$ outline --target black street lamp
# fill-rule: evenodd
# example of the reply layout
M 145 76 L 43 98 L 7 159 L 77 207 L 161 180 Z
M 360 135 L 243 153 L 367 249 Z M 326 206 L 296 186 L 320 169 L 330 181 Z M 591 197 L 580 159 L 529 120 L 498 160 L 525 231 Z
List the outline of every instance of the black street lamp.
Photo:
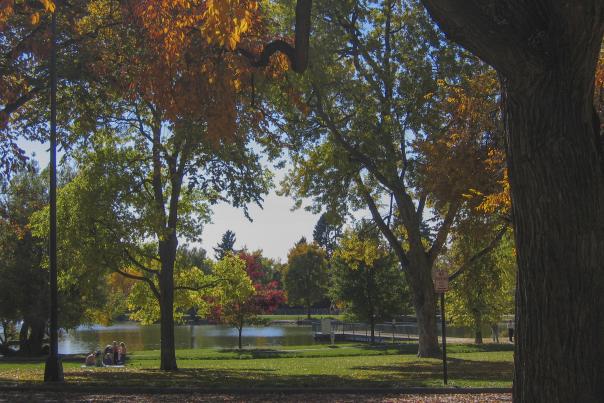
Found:
M 46 361 L 44 379 L 45 382 L 59 382 L 64 380 L 62 363 L 58 354 L 58 307 L 57 272 L 57 227 L 56 212 L 57 208 L 56 191 L 57 178 L 56 171 L 57 166 L 56 161 L 56 114 L 57 108 L 56 95 L 57 83 L 56 60 L 56 22 L 58 10 L 58 5 L 57 3 L 55 9 L 52 14 L 51 29 L 51 57 L 50 61 L 51 99 L 50 142 L 50 241 L 49 249 L 50 259 L 50 347 L 49 356 Z

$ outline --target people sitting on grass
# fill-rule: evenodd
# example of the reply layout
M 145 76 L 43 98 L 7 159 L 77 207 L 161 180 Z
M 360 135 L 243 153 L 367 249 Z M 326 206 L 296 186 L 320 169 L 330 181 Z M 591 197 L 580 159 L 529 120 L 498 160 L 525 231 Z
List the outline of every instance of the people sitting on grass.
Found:
M 105 354 L 103 360 L 103 365 L 105 366 L 109 366 L 113 365 L 112 354 L 109 352 Z
M 98 367 L 102 367 L 103 365 L 103 356 L 101 351 L 99 350 L 97 350 L 95 354 L 95 366 Z
M 112 353 L 113 365 L 118 365 L 119 357 L 118 345 L 117 341 L 114 340 L 112 344 Z
M 85 365 L 88 366 L 94 366 L 96 363 L 96 352 L 92 352 L 86 357 L 85 361 Z
M 95 366 L 99 367 L 106 366 L 122 365 L 125 363 L 126 355 L 126 347 L 124 341 L 118 344 L 115 340 L 111 345 L 107 345 L 102 352 L 98 350 L 89 354 L 85 360 L 85 366 Z
M 126 347 L 124 342 L 120 342 L 118 349 L 118 364 L 124 364 L 126 357 Z

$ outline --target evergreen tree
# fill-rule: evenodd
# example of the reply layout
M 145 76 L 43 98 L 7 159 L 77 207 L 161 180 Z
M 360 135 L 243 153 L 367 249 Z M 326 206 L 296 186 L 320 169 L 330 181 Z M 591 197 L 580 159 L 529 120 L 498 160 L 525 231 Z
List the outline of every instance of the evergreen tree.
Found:
M 331 256 L 336 248 L 338 239 L 342 236 L 342 225 L 334 219 L 328 214 L 324 212 L 320 217 L 313 231 L 313 241 L 325 249 L 328 258 Z
M 216 260 L 222 260 L 226 254 L 230 252 L 234 252 L 234 245 L 236 241 L 235 233 L 231 230 L 227 230 L 223 235 L 220 243 L 214 248 L 215 256 Z

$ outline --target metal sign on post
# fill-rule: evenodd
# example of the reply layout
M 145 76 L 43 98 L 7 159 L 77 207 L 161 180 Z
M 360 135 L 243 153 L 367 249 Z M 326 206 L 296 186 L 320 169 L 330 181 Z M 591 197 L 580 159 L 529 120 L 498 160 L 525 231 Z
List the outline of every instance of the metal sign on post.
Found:
M 434 273 L 433 278 L 435 290 L 436 293 L 443 293 L 447 291 L 448 291 L 449 283 L 449 276 L 447 271 L 443 270 L 436 270 Z
M 434 273 L 433 278 L 435 290 L 436 293 L 440 293 L 441 317 L 442 334 L 443 352 L 443 380 L 445 385 L 447 385 L 448 381 L 447 365 L 446 348 L 446 330 L 445 307 L 445 292 L 448 291 L 449 281 L 449 276 L 447 271 L 443 270 L 436 270 Z

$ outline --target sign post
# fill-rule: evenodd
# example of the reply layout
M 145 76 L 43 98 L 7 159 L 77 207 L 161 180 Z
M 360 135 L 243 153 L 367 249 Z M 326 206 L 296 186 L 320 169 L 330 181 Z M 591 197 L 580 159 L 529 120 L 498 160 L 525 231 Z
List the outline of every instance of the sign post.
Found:
M 447 385 L 448 381 L 447 363 L 446 350 L 446 330 L 445 307 L 445 292 L 448 291 L 448 287 L 449 279 L 447 271 L 443 270 L 438 270 L 434 272 L 433 279 L 436 293 L 440 293 L 441 317 L 442 334 L 443 352 L 443 380 L 445 385 Z

